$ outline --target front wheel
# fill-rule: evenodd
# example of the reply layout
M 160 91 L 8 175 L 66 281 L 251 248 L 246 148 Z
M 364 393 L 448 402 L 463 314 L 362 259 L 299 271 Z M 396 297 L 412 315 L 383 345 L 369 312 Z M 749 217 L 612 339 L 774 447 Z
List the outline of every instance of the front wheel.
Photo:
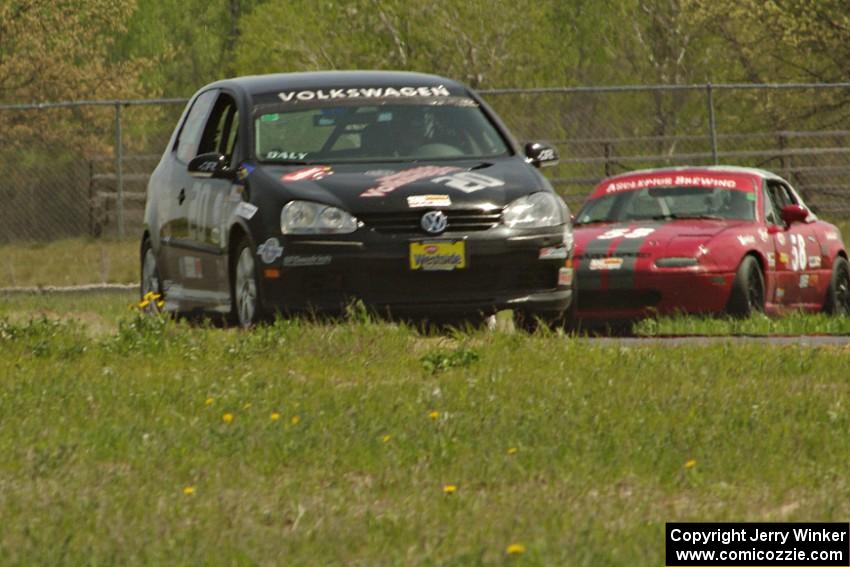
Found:
M 161 295 L 161 282 L 156 257 L 149 239 L 145 237 L 142 243 L 141 256 L 141 279 L 140 292 L 143 299 L 150 293 Z
M 846 316 L 850 315 L 850 264 L 845 258 L 838 256 L 834 263 L 826 300 L 824 307 L 824 311 L 830 314 L 840 316 Z
M 260 321 L 262 315 L 259 298 L 259 290 L 255 258 L 252 250 L 247 240 L 240 243 L 236 250 L 235 261 L 232 266 L 232 318 L 243 328 L 251 327 Z
M 759 263 L 754 257 L 749 255 L 744 257 L 738 268 L 733 284 L 727 310 L 730 315 L 743 318 L 748 317 L 755 313 L 764 311 L 765 302 L 764 285 L 764 280 Z

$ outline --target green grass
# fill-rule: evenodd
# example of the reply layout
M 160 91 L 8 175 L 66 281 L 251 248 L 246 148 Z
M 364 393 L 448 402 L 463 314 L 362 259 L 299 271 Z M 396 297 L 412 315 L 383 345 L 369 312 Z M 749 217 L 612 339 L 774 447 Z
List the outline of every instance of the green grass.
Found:
M 1 564 L 480 565 L 662 565 L 666 521 L 845 521 L 850 514 L 850 481 L 847 476 L 850 376 L 850 349 L 806 348 L 727 343 L 672 348 L 599 346 L 582 339 L 497 332 L 426 338 L 405 327 L 354 319 L 334 326 L 287 320 L 249 332 L 198 327 L 159 318 L 138 319 L 125 308 L 130 296 L 107 295 L 84 299 L 65 297 L 39 307 L 40 297 L 0 298 L 0 550 Z M 504 551 L 512 542 L 525 544 L 525 554 L 508 558 Z M 23 315 L 49 309 L 48 319 Z M 458 486 L 454 495 L 443 494 L 447 484 Z
M 139 281 L 139 241 L 133 240 L 66 239 L 49 243 L 15 244 L 0 245 L 0 287 L 64 286 L 99 283 L 129 283 Z

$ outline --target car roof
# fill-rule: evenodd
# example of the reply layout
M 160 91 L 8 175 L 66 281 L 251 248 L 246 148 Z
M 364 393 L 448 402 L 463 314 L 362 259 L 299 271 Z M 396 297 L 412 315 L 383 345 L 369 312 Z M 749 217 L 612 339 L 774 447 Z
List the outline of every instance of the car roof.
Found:
M 765 179 L 779 180 L 784 181 L 782 177 L 770 171 L 758 168 L 747 167 L 728 165 L 711 165 L 709 166 L 683 166 L 659 168 L 652 168 L 630 171 L 606 178 L 604 182 L 630 176 L 669 173 L 689 171 L 690 172 L 697 172 L 701 171 L 708 172 L 750 175 Z
M 236 77 L 223 80 L 207 85 L 204 89 L 211 88 L 229 88 L 245 92 L 249 95 L 261 94 L 282 90 L 335 88 L 418 86 L 431 87 L 444 86 L 449 88 L 466 91 L 466 87 L 454 80 L 434 75 L 412 72 L 388 71 L 319 71 L 311 72 L 284 73 Z

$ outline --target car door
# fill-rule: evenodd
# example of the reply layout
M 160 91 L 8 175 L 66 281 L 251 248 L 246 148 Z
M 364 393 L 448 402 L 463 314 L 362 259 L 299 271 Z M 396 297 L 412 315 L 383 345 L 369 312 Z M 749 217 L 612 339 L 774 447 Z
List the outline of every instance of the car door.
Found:
M 820 247 L 812 227 L 808 223 L 796 222 L 786 227 L 782 219 L 777 219 L 781 226 L 773 233 L 777 254 L 776 262 L 777 278 L 777 302 L 795 306 L 810 302 L 813 295 L 811 281 L 815 262 L 810 260 L 810 256 L 820 256 Z M 768 194 L 777 213 L 781 212 L 783 207 L 793 204 L 801 204 L 794 193 L 787 184 L 778 180 L 768 180 L 767 185 Z
M 796 256 L 792 251 L 792 265 L 795 257 L 797 258 L 797 265 L 799 291 L 798 302 L 808 308 L 820 308 L 824 300 L 819 274 L 823 261 L 823 249 L 816 223 L 811 222 L 812 215 L 806 222 L 797 222 L 792 224 L 792 233 L 799 235 L 795 239 L 797 250 Z M 782 187 L 791 203 L 809 209 L 790 185 L 783 183 Z
M 184 285 L 184 279 L 181 268 L 181 260 L 185 255 L 189 237 L 188 222 L 188 206 L 187 193 L 191 185 L 191 180 L 186 169 L 188 162 L 197 155 L 201 137 L 209 114 L 218 95 L 217 89 L 202 92 L 196 97 L 179 130 L 173 146 L 168 157 L 169 167 L 165 175 L 167 188 L 159 197 L 158 208 L 159 228 L 162 245 L 160 262 L 164 279 L 163 285 L 169 296 L 178 301 L 183 299 L 181 291 Z
M 191 293 L 200 302 L 225 310 L 229 303 L 226 257 L 226 223 L 231 213 L 241 199 L 241 186 L 235 183 L 235 177 L 197 177 L 187 173 L 190 179 L 186 197 L 188 204 L 187 210 L 188 234 L 181 267 L 185 281 L 191 281 Z M 225 162 L 230 170 L 238 162 L 237 137 L 239 126 L 239 114 L 235 96 L 225 91 L 221 91 L 208 117 L 198 146 L 197 155 L 215 153 L 225 156 Z

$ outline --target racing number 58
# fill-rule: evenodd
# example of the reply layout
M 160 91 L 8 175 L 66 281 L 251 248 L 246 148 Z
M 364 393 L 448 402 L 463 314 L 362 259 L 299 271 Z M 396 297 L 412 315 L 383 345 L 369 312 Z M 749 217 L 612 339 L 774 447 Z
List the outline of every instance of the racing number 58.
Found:
M 807 264 L 807 256 L 804 236 L 797 234 L 790 234 L 791 254 L 791 267 L 793 271 L 803 271 Z

